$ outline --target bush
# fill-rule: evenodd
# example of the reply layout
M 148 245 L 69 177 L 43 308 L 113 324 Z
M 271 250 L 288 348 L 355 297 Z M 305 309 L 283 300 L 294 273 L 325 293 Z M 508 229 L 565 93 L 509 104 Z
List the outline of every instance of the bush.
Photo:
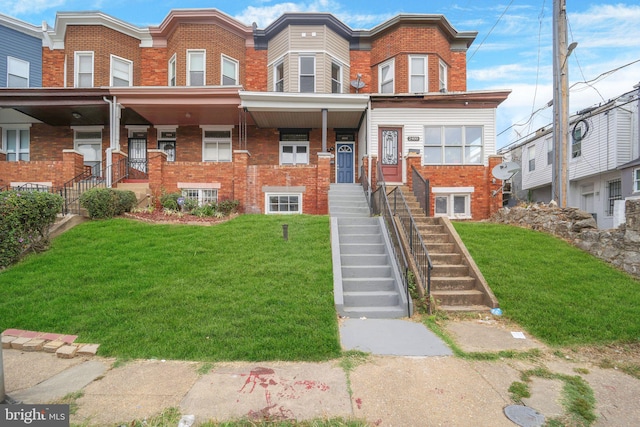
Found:
M 42 192 L 29 192 L 5 191 L 0 193 L 0 268 L 5 267 L 16 261 L 27 250 L 41 251 L 45 249 L 49 240 L 49 228 L 55 221 L 57 214 L 61 212 L 64 200 L 59 195 Z
M 183 195 L 179 192 L 175 192 L 173 193 L 166 193 L 161 195 L 160 200 L 161 205 L 165 209 L 172 210 L 176 211 L 181 209 L 178 203 L 178 199 Z
M 228 216 L 234 213 L 238 210 L 240 203 L 238 200 L 230 200 L 226 199 L 228 200 L 223 200 L 218 202 L 217 211 L 223 214 L 223 216 Z
M 113 217 L 132 210 L 135 206 L 137 202 L 135 194 L 131 191 L 125 191 L 108 188 L 93 188 L 81 194 L 80 201 L 81 206 L 87 209 L 91 219 L 105 219 Z

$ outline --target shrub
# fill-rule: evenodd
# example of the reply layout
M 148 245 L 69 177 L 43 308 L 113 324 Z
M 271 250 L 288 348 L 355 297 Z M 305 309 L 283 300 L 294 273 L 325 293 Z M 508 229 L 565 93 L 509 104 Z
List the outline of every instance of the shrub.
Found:
M 161 205 L 165 209 L 172 210 L 176 211 L 181 209 L 178 203 L 178 199 L 183 195 L 179 192 L 175 192 L 173 193 L 166 193 L 161 195 L 160 200 Z
M 237 211 L 239 207 L 240 203 L 238 200 L 232 200 L 226 199 L 228 200 L 223 200 L 218 202 L 217 211 L 223 214 L 223 216 L 228 216 Z
M 45 249 L 49 240 L 49 228 L 55 221 L 57 214 L 61 212 L 64 200 L 59 195 L 43 192 L 29 192 L 5 191 L 0 193 L 0 267 L 5 267 L 16 261 L 27 250 L 41 251 Z
M 137 202 L 135 194 L 131 191 L 116 190 L 109 188 L 92 188 L 81 195 L 80 200 L 81 206 L 87 209 L 91 219 L 105 219 L 113 217 L 132 210 L 135 206 Z
M 192 199 L 184 198 L 183 210 L 187 212 L 192 212 L 196 209 L 198 208 L 198 201 L 194 199 Z

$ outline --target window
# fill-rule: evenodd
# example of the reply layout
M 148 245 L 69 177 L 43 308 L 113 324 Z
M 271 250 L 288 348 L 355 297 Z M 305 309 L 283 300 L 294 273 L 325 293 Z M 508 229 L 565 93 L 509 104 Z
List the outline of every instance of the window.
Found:
M 442 127 L 425 127 L 424 148 L 424 164 L 481 164 L 483 161 L 483 128 L 480 126 L 446 126 Z
M 300 81 L 299 92 L 304 93 L 311 93 L 315 92 L 315 57 L 311 56 L 301 56 L 299 59 L 299 64 L 300 74 L 299 72 Z
M 203 188 L 201 189 L 182 189 L 182 196 L 186 199 L 194 200 L 197 201 L 198 205 L 201 206 L 217 202 L 218 198 L 218 189 L 209 189 Z
M 91 168 L 91 174 L 94 176 L 101 176 L 102 154 L 102 129 L 95 127 L 74 128 L 74 144 L 75 150 L 83 154 L 85 167 Z
M 187 86 L 204 86 L 206 82 L 205 81 L 205 50 L 188 50 L 187 53 Z
M 280 137 L 280 165 L 292 165 L 309 164 L 309 137 L 307 132 L 297 132 L 285 133 L 283 132 Z
M 239 66 L 237 61 L 231 58 L 222 55 L 222 85 L 238 85 L 238 70 Z
M 12 129 L 6 128 L 4 134 L 4 142 L 3 147 L 6 154 L 6 160 L 11 162 L 20 161 L 30 161 L 30 133 L 29 129 Z
M 332 61 L 331 68 L 331 75 L 332 93 L 342 93 L 342 67 L 338 64 Z
M 535 170 L 535 146 L 531 146 L 529 147 L 528 148 L 528 162 L 529 172 L 531 172 Z
M 412 93 L 421 93 L 428 92 L 427 73 L 427 57 L 423 56 L 410 56 L 410 62 L 409 91 Z
M 471 194 L 474 190 L 473 188 L 465 187 L 457 188 L 453 187 L 451 188 L 433 188 L 434 196 L 435 208 L 434 212 L 436 216 L 446 216 L 450 218 L 471 218 L 470 206 Z
M 132 79 L 133 69 L 133 62 L 113 55 L 111 55 L 111 86 L 125 87 L 133 85 Z
M 284 92 L 284 63 L 285 62 L 281 61 L 274 66 L 274 91 L 279 92 Z
M 94 83 L 93 71 L 94 65 L 94 52 L 75 52 L 75 59 L 74 63 L 75 69 L 75 87 L 93 87 Z
M 230 162 L 232 159 L 232 152 L 231 147 L 232 143 L 231 138 L 231 128 L 227 128 L 203 127 L 203 161 L 224 162 Z
M 168 85 L 171 86 L 176 86 L 176 54 L 174 54 L 169 61 L 168 68 Z
M 11 57 L 7 57 L 7 87 L 17 88 L 22 87 L 29 87 L 29 71 L 30 63 L 26 61 Z
M 574 128 L 574 130 L 572 134 L 572 151 L 571 158 L 577 158 L 581 156 L 581 141 L 582 139 L 581 128 Z
M 266 214 L 291 214 L 302 213 L 302 194 L 266 194 Z
M 448 73 L 447 69 L 447 65 L 441 60 L 439 62 L 439 91 L 442 92 L 446 92 L 448 89 L 447 81 L 448 81 L 447 73 Z
M 379 66 L 378 70 L 379 78 L 379 93 L 394 93 L 394 61 L 389 61 Z
M 176 158 L 176 131 L 175 127 L 170 128 L 158 128 L 158 148 L 166 153 L 168 162 L 174 162 Z
M 607 185 L 608 195 L 607 194 L 608 199 L 607 214 L 608 216 L 612 216 L 614 212 L 615 200 L 622 200 L 622 190 L 621 179 L 616 180 L 608 181 Z
M 551 165 L 553 164 L 554 150 L 553 152 L 554 147 L 554 143 L 553 138 L 550 138 L 546 140 L 547 154 L 547 165 Z
M 640 192 L 640 169 L 635 169 L 633 172 L 633 192 Z

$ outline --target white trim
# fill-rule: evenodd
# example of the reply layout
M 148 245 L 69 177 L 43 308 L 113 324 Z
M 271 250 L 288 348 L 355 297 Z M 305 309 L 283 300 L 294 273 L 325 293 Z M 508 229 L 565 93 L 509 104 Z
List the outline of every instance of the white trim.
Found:
M 2 140 L 0 144 L 0 147 L 6 156 L 8 161 L 9 154 L 13 154 L 16 158 L 11 161 L 31 161 L 31 135 L 30 130 L 31 124 L 24 124 L 14 125 L 2 124 Z M 8 144 L 9 139 L 7 135 L 9 131 L 16 131 L 15 151 L 9 151 Z M 26 130 L 28 133 L 28 146 L 27 151 L 21 150 L 20 144 L 21 132 Z M 29 160 L 20 160 L 20 154 L 27 154 Z
M 239 71 L 240 65 L 239 61 L 225 54 L 221 54 L 220 73 L 220 85 L 225 86 L 239 86 Z M 230 84 L 226 85 L 224 82 L 224 66 L 225 60 L 230 62 L 234 64 L 235 66 L 234 84 Z
M 284 166 L 309 165 L 310 159 L 310 145 L 309 141 L 279 141 L 279 166 Z M 283 146 L 293 146 L 295 147 L 302 146 L 306 147 L 306 162 L 302 163 L 303 162 L 299 163 L 295 161 L 296 155 L 298 153 L 292 153 L 294 159 L 294 163 L 283 163 Z
M 337 94 L 344 93 L 344 87 L 345 89 L 343 75 L 344 72 L 343 65 L 337 61 L 336 61 L 332 59 L 330 62 L 331 68 L 330 74 L 331 88 L 331 93 L 335 93 Z M 336 80 L 338 83 L 340 87 L 338 92 L 333 92 L 333 67 L 335 64 L 338 68 L 338 80 Z
M 429 92 L 428 66 L 428 55 L 409 55 L 408 60 L 409 64 L 408 69 L 408 83 L 409 93 L 425 93 Z M 424 87 L 423 91 L 419 91 L 415 90 L 412 86 L 412 78 L 414 75 L 412 73 L 412 59 L 420 59 L 424 60 L 424 69 L 422 70 L 425 74 L 422 74 Z M 416 75 L 414 76 L 419 77 L 421 75 Z
M 111 54 L 110 57 L 110 86 L 114 88 L 114 65 L 117 60 L 128 66 L 128 87 L 133 86 L 133 61 L 128 59 Z M 125 79 L 120 79 L 123 80 Z
M 434 187 L 431 189 L 432 193 L 474 193 L 475 190 L 474 187 Z
M 30 62 L 22 59 L 11 56 L 7 56 L 7 76 L 6 85 L 7 87 L 22 88 L 26 87 L 27 89 L 30 85 Z M 26 66 L 26 76 L 16 74 L 10 72 L 10 66 L 12 61 L 18 64 L 15 65 L 19 65 Z M 11 75 L 15 76 L 19 78 L 23 78 L 27 80 L 26 86 L 9 86 L 9 78 Z
M 449 218 L 456 219 L 472 219 L 471 208 L 471 192 L 455 192 L 447 193 L 440 193 L 436 196 L 434 196 L 434 216 L 445 216 Z M 465 213 L 455 213 L 454 211 L 455 197 L 464 197 L 465 207 L 464 206 Z M 446 208 L 446 213 L 440 213 L 436 212 L 437 204 L 437 198 L 446 198 L 447 205 Z
M 378 93 L 395 93 L 395 58 L 392 58 L 382 63 L 378 67 Z M 382 79 L 382 71 L 384 67 L 389 67 L 389 71 L 391 78 L 383 82 Z M 383 84 L 391 81 L 391 92 L 383 92 L 382 89 Z
M 298 57 L 298 93 L 306 93 L 304 94 L 312 93 L 316 93 L 317 83 L 317 63 L 315 54 L 311 55 L 312 54 L 305 54 Z M 310 92 L 302 92 L 301 89 L 302 83 L 301 85 L 301 80 L 303 76 L 310 77 L 308 76 L 313 76 L 313 90 Z M 313 59 L 313 74 L 302 74 L 302 58 L 309 58 Z
M 203 75 L 203 79 L 202 86 L 206 86 L 206 49 L 188 49 L 186 52 L 187 56 L 186 73 L 186 86 L 192 86 L 191 81 L 191 54 L 202 54 L 203 70 L 202 69 Z
M 173 87 L 177 86 L 177 55 L 175 52 L 170 59 L 168 61 L 168 80 L 167 84 L 169 87 Z M 175 84 L 171 85 L 171 74 L 172 68 L 171 66 L 173 62 L 173 73 L 174 83 Z
M 215 125 L 200 125 L 202 132 L 201 136 L 202 144 L 202 162 L 220 162 L 225 163 L 233 161 L 233 130 L 234 126 L 232 125 L 219 126 Z M 220 160 L 219 157 L 216 159 L 205 159 L 205 148 L 206 144 L 211 144 L 215 143 L 217 146 L 221 143 L 225 143 L 229 142 L 229 151 L 230 151 L 228 160 Z M 208 131 L 222 131 L 229 132 L 229 138 L 219 139 L 211 139 L 207 140 L 204 133 Z
M 178 182 L 176 186 L 180 189 L 220 189 L 221 187 L 221 183 L 217 182 L 209 183 L 200 183 L 182 182 Z
M 273 193 L 265 193 L 265 201 L 264 210 L 265 214 L 280 214 L 284 215 L 295 214 L 303 214 L 303 197 L 302 193 L 296 192 L 275 192 Z M 274 211 L 276 212 L 270 210 L 270 203 L 269 198 L 275 196 L 287 196 L 289 197 L 294 196 L 298 196 L 298 211 Z
M 438 90 L 441 92 L 447 92 L 448 90 L 448 67 L 446 63 L 440 59 L 439 61 L 438 74 Z M 444 78 L 443 80 L 443 75 L 441 74 L 444 74 Z
M 640 193 L 640 168 L 634 168 L 632 171 L 632 192 L 635 193 Z
M 76 131 L 95 132 L 104 130 L 104 126 L 94 125 L 92 126 L 70 126 L 70 129 Z
M 95 55 L 94 51 L 74 51 L 74 88 L 84 87 L 79 85 L 79 77 L 80 69 L 79 71 L 80 59 L 79 61 L 80 56 L 91 56 L 91 85 L 87 87 L 94 87 L 95 83 Z

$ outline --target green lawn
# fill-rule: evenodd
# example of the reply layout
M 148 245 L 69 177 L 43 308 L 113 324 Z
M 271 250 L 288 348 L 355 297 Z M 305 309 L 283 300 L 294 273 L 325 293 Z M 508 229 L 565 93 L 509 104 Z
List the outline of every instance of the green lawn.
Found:
M 78 342 L 101 343 L 99 354 L 127 358 L 150 358 L 204 360 L 326 360 L 340 355 L 337 320 L 333 300 L 332 270 L 328 216 L 286 216 L 243 215 L 231 221 L 211 227 L 193 226 L 153 225 L 125 219 L 86 222 L 56 238 L 47 252 L 31 256 L 0 274 L 0 329 L 13 328 L 79 335 Z M 286 222 L 289 228 L 289 241 L 282 239 L 282 226 Z
M 499 301 L 505 317 L 514 320 L 535 336 L 552 345 L 567 346 L 571 345 L 640 342 L 640 281 L 561 240 L 544 233 L 500 224 L 466 222 L 456 222 L 454 225 Z

